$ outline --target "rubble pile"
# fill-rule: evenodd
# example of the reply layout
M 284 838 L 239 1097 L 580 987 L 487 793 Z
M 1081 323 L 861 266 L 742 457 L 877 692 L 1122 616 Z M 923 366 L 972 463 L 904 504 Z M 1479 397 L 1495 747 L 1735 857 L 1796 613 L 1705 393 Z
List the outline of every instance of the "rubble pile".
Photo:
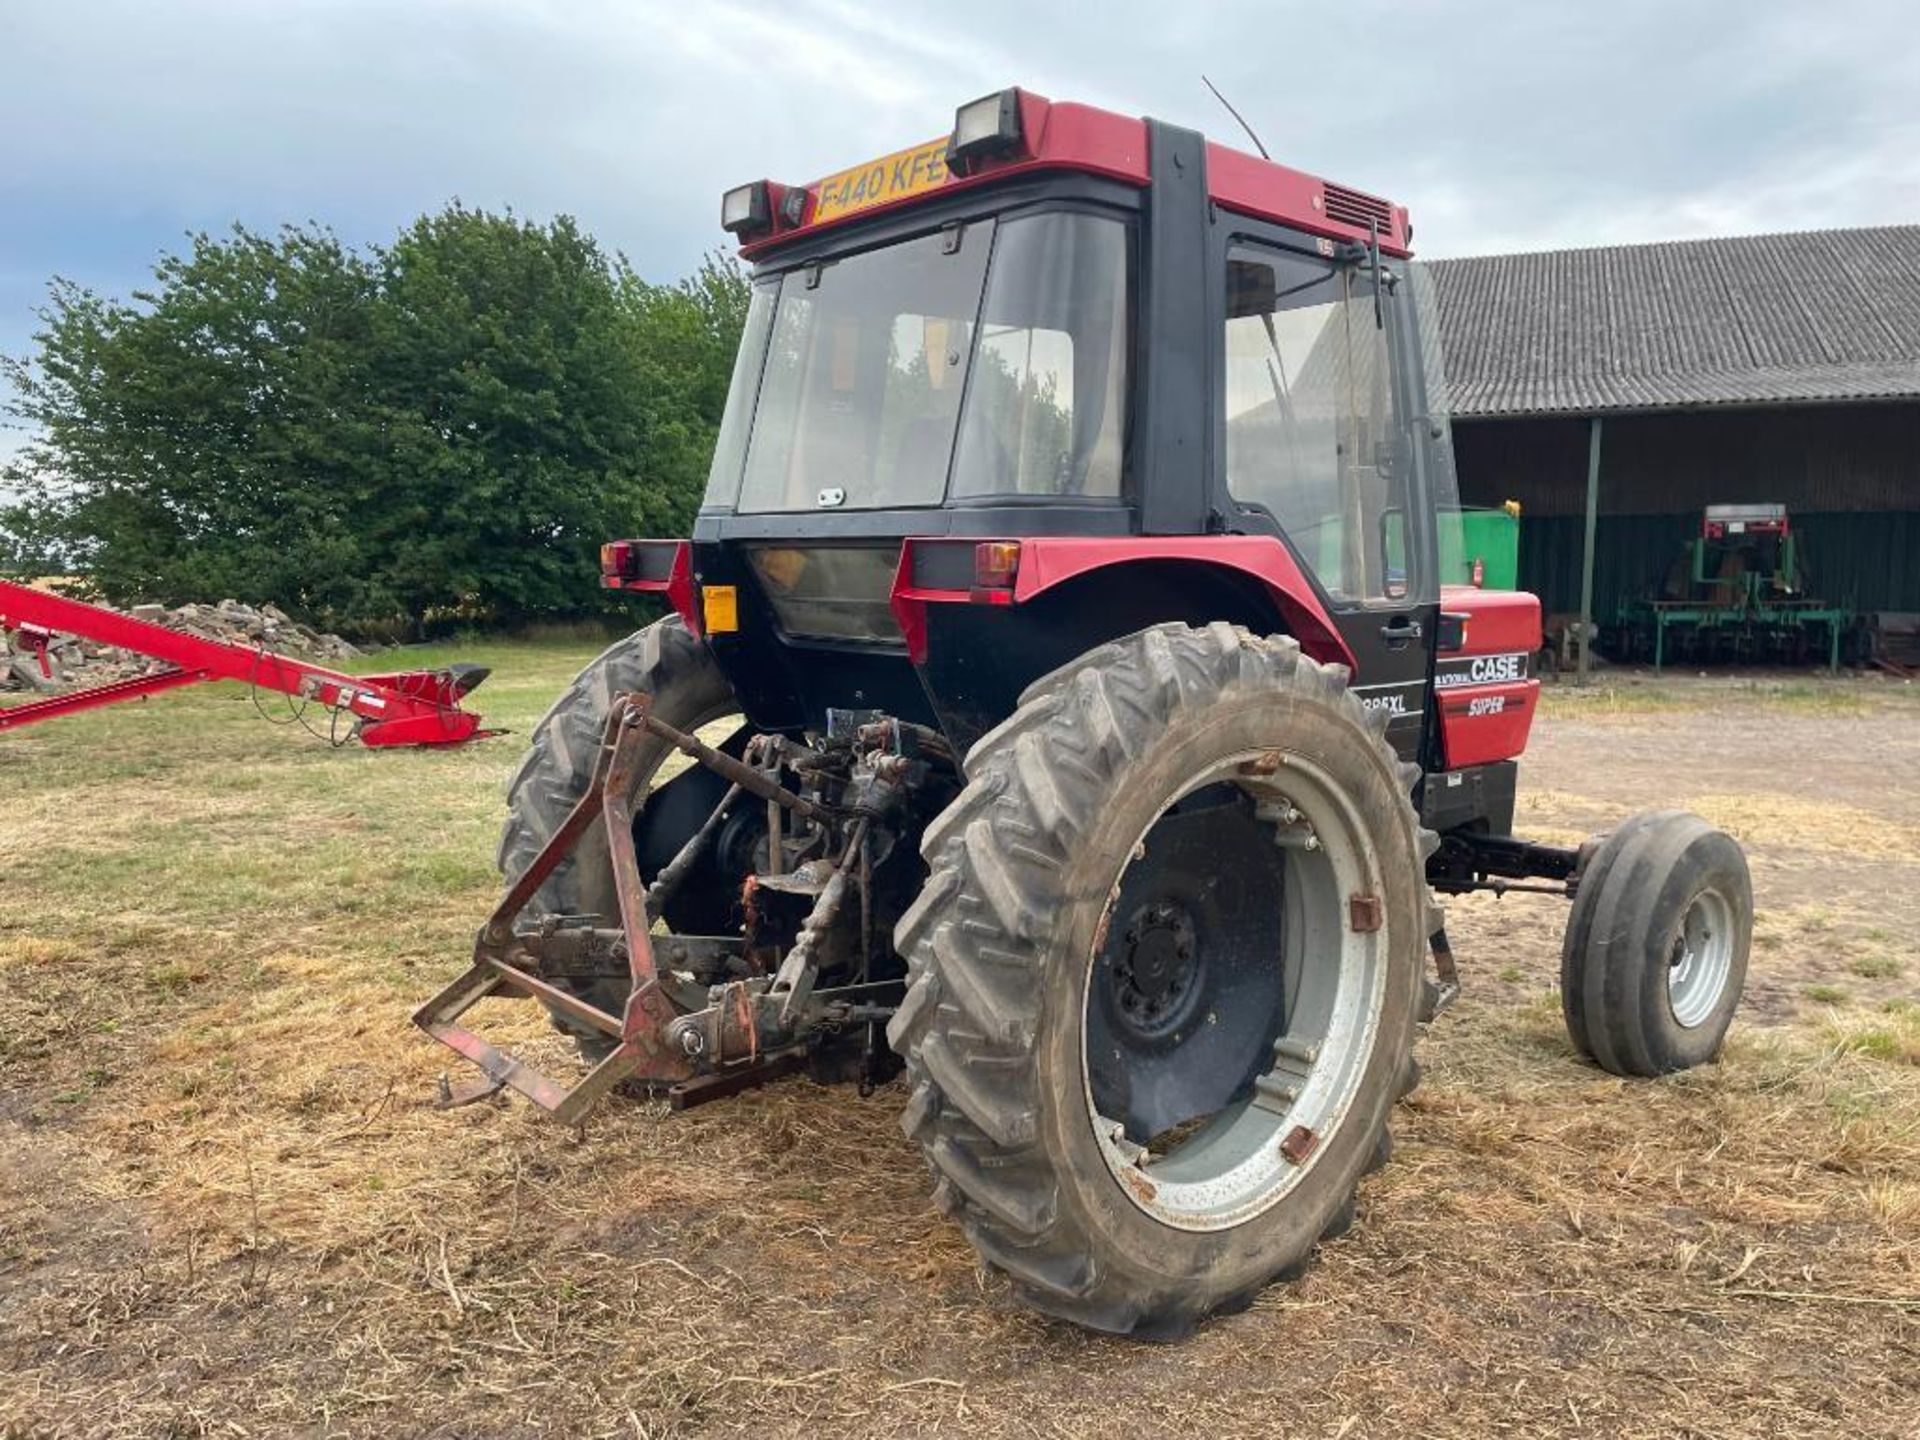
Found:
M 363 652 L 336 634 L 319 632 L 295 621 L 272 603 L 257 608 L 229 599 L 215 605 L 191 603 L 172 609 L 157 604 L 137 605 L 124 612 L 135 618 L 208 639 L 262 649 L 323 665 L 356 657 Z M 164 665 L 152 657 L 68 635 L 56 635 L 48 647 L 47 660 L 51 675 L 44 674 L 39 653 L 24 637 L 0 632 L 0 691 L 27 690 L 50 693 L 141 676 Z

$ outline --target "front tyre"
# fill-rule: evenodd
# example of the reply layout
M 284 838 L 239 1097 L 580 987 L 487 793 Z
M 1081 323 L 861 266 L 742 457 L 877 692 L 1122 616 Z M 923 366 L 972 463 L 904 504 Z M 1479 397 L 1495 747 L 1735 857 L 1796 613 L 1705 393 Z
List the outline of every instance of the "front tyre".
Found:
M 902 1126 L 920 1142 L 937 1178 L 936 1198 L 1031 1305 L 1098 1330 L 1172 1336 L 1302 1263 L 1319 1237 L 1345 1228 L 1358 1178 L 1386 1153 L 1386 1118 L 1408 1075 L 1429 922 L 1422 835 L 1407 795 L 1411 779 L 1345 686 L 1345 671 L 1310 661 L 1290 638 L 1263 639 L 1219 623 L 1159 626 L 1100 648 L 1029 687 L 1014 715 L 972 749 L 966 790 L 926 833 L 927 886 L 895 931 L 912 983 L 888 1033 L 914 1085 Z

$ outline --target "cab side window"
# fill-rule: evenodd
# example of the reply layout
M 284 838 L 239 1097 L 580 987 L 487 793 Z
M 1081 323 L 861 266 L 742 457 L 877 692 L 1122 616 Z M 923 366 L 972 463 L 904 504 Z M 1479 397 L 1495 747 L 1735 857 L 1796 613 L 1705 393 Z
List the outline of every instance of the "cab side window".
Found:
M 1243 505 L 1265 507 L 1332 598 L 1353 603 L 1399 600 L 1407 596 L 1405 467 L 1398 454 L 1387 332 L 1377 324 L 1370 274 L 1364 268 L 1288 252 L 1246 246 L 1229 252 L 1225 333 L 1225 469 L 1230 496 Z

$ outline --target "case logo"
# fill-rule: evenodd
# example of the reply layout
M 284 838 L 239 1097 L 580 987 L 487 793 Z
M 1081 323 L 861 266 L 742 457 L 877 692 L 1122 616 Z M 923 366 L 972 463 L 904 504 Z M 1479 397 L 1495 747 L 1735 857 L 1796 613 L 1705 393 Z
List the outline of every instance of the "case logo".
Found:
M 1514 682 L 1528 678 L 1530 656 L 1524 652 L 1510 652 L 1442 662 L 1436 670 L 1435 683 L 1438 688 Z

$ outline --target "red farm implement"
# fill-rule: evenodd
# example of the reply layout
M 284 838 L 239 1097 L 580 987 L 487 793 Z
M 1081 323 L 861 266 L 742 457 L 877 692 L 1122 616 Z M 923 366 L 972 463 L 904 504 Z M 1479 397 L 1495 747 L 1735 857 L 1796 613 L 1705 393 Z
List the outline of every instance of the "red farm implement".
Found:
M 460 666 L 352 677 L 261 648 L 218 641 L 12 582 L 0 580 L 0 627 L 37 654 L 44 673 L 51 673 L 47 657 L 54 635 L 69 634 L 150 657 L 154 663 L 148 673 L 0 708 L 0 732 L 106 705 L 138 699 L 199 682 L 230 680 L 285 694 L 332 713 L 335 735 L 356 736 L 369 747 L 458 745 L 496 733 L 480 728 L 480 716 L 461 708 L 461 702 L 489 673 L 480 666 Z

